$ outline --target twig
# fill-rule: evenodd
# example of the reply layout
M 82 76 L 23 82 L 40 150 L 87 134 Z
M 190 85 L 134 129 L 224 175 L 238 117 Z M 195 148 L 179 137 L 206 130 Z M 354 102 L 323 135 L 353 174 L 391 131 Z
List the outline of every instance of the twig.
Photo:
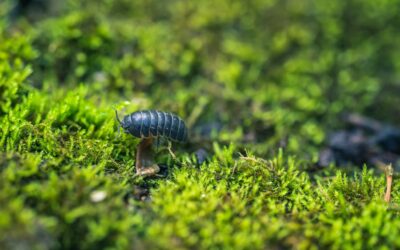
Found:
M 153 139 L 151 138 L 144 138 L 139 144 L 137 148 L 136 159 L 136 176 L 152 176 L 157 174 L 160 170 L 159 166 L 155 163 L 154 162 L 154 158 L 152 149 L 152 145 Z
M 389 164 L 386 170 L 386 181 L 387 183 L 385 196 L 384 198 L 385 202 L 389 203 L 391 198 L 391 195 L 392 179 L 394 171 L 393 168 L 391 164 Z

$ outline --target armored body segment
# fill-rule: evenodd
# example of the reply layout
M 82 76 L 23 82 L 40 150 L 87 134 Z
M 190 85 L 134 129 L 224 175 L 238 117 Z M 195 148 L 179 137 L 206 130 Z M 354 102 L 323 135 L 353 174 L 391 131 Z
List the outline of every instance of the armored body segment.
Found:
M 162 113 L 164 112 L 156 111 L 158 118 L 158 122 L 157 126 L 158 134 L 156 135 L 161 136 L 163 135 L 163 132 L 165 124 L 165 115 Z
M 158 127 L 158 116 L 156 111 L 149 111 L 150 117 L 150 133 L 152 137 L 157 137 L 159 133 Z
M 176 139 L 178 140 L 176 141 L 186 141 L 185 135 L 186 131 L 186 127 L 184 122 L 181 120 L 180 119 L 179 126 L 179 127 Z
M 161 136 L 174 141 L 182 142 L 186 141 L 187 137 L 187 129 L 184 121 L 177 116 L 171 113 L 153 110 L 147 110 L 143 111 L 138 111 L 124 117 L 120 123 L 123 128 L 125 132 L 129 133 L 136 137 L 140 138 L 161 137 Z
M 179 122 L 180 124 L 179 120 L 180 120 L 177 116 L 173 115 L 175 116 L 172 116 L 172 120 L 171 129 L 170 138 L 174 140 L 177 140 L 177 136 L 179 131 L 178 132 L 179 128 Z
M 131 126 L 128 126 L 126 130 L 130 133 L 136 137 L 141 137 L 141 135 L 140 133 L 143 119 L 142 118 L 141 113 L 132 113 L 134 114 L 125 116 L 122 123 L 125 124 L 131 124 Z M 124 129 L 126 128 L 123 125 Z
M 143 125 L 141 128 L 141 137 L 144 138 L 150 137 L 150 121 L 151 117 L 149 113 L 149 111 L 141 111 L 142 115 L 142 119 Z
M 172 120 L 172 115 L 169 113 L 164 113 L 165 119 L 165 127 L 164 125 L 163 135 L 168 138 L 170 137 L 171 128 Z

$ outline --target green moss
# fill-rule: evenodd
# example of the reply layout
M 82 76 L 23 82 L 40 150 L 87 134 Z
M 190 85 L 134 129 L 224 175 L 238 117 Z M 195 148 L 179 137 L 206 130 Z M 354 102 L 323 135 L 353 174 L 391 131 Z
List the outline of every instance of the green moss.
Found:
M 50 16 L 28 21 L 23 17 L 10 16 L 12 0 L 0 4 L 0 248 L 9 249 L 171 249 L 250 249 L 283 248 L 385 249 L 400 248 L 398 210 L 400 186 L 395 175 L 391 205 L 382 202 L 385 185 L 384 174 L 369 167 L 340 170 L 338 165 L 323 171 L 311 171 L 316 155 L 330 129 L 340 128 L 338 116 L 345 111 L 358 111 L 396 122 L 397 98 L 399 64 L 398 1 L 384 1 L 378 6 L 375 1 L 246 1 L 150 1 L 83 1 L 67 0 Z M 158 161 L 166 166 L 165 176 L 145 179 L 135 176 L 134 155 L 138 140 L 126 134 L 118 136 L 114 108 L 122 114 L 149 108 L 173 111 L 186 120 L 191 132 L 189 144 L 173 146 L 178 158 L 172 158 L 162 147 L 158 154 Z M 193 153 L 203 147 L 210 153 L 209 161 L 199 165 Z

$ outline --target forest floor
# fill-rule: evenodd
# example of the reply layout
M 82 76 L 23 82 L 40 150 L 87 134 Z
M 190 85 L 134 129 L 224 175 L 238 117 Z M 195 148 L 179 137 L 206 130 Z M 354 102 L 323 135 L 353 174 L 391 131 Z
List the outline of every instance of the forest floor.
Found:
M 393 160 L 394 175 L 390 202 L 383 201 L 386 188 L 385 163 L 380 168 L 376 161 L 335 161 L 318 165 L 320 152 L 330 145 L 330 134 L 347 129 L 341 117 L 346 113 L 359 113 L 395 126 L 400 122 L 399 76 L 400 68 L 400 1 L 352 0 L 330 1 L 292 0 L 148 1 L 108 0 L 26 1 L 29 5 L 16 7 L 16 1 L 0 1 L 0 249 L 318 249 L 400 249 L 400 222 L 399 218 L 400 186 L 398 179 L 399 163 Z M 135 154 L 139 139 L 125 133 L 118 136 L 118 122 L 113 111 L 118 110 L 122 116 L 138 110 L 154 109 L 173 112 L 185 120 L 189 130 L 189 142 L 173 145 L 174 158 L 163 143 L 157 150 L 157 161 L 163 169 L 159 176 L 142 177 L 135 174 Z

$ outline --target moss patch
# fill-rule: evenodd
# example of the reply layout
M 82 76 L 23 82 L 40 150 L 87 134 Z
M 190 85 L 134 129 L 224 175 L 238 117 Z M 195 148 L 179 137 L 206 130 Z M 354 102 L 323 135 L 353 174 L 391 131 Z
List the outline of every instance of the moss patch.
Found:
M 398 1 L 350 1 L 220 1 L 79 1 L 62 1 L 54 12 L 49 8 L 49 15 L 27 19 L 12 10 L 15 1 L 0 2 L 0 248 L 11 249 L 166 249 L 233 249 L 298 248 L 372 249 L 400 247 L 398 211 L 399 187 L 395 175 L 391 206 L 382 202 L 385 185 L 384 175 L 368 166 L 340 170 L 335 166 L 321 171 L 312 171 L 317 153 L 330 129 L 339 128 L 338 116 L 344 111 L 358 111 L 396 123 L 399 118 L 392 116 L 400 106 L 397 99 L 400 42 Z M 164 177 L 142 179 L 134 175 L 134 153 L 138 140 L 128 135 L 118 136 L 114 108 L 126 113 L 149 108 L 175 112 L 186 120 L 191 132 L 189 144 L 175 146 L 176 160 L 161 148 L 157 160 L 166 166 Z M 210 153 L 209 161 L 197 164 L 194 152 L 202 148 Z

